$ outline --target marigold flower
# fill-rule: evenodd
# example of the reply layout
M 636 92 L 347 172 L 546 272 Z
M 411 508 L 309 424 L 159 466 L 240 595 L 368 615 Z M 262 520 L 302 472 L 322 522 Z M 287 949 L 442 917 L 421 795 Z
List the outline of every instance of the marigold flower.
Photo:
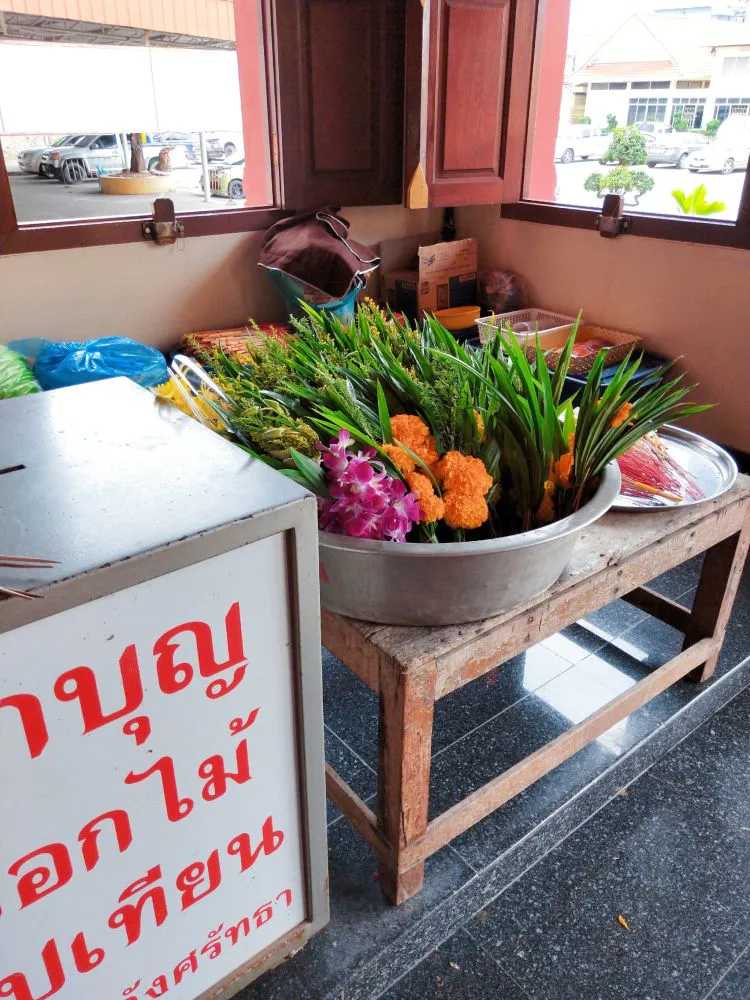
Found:
M 481 459 L 465 455 L 457 451 L 450 451 L 445 454 L 435 466 L 433 470 L 437 479 L 446 490 L 455 490 L 467 493 L 476 493 L 484 497 L 492 486 L 493 481 Z
M 558 485 L 567 488 L 571 488 L 574 462 L 574 456 L 572 451 L 568 451 L 561 456 L 555 463 L 553 469 L 553 475 Z
M 416 466 L 414 459 L 401 448 L 395 445 L 387 444 L 383 444 L 382 449 L 388 456 L 396 468 L 405 476 L 415 470 Z
M 478 528 L 489 518 L 489 511 L 485 498 L 493 484 L 492 478 L 488 473 L 481 459 L 465 455 L 457 451 L 452 451 L 447 453 L 433 466 L 433 470 L 444 491 L 445 521 L 451 528 Z
M 465 493 L 453 490 L 446 493 L 444 497 L 444 518 L 449 527 L 456 529 L 468 529 L 477 528 L 486 522 L 489 516 L 489 508 L 483 495 L 476 493 Z
M 438 460 L 438 455 L 434 437 L 430 433 L 429 427 L 419 416 L 408 414 L 400 414 L 391 418 L 391 428 L 394 439 L 418 455 L 426 465 L 430 466 Z
M 610 425 L 612 428 L 616 428 L 622 425 L 626 420 L 627 422 L 634 405 L 628 402 L 624 402 L 620 407 L 612 419 Z
M 433 484 L 428 476 L 416 471 L 407 472 L 405 478 L 410 489 L 416 496 L 422 513 L 421 522 L 426 523 L 434 522 L 443 518 L 445 511 L 444 501 L 434 491 Z
M 556 513 L 554 499 L 554 495 L 556 487 L 555 483 L 550 480 L 546 480 L 544 486 L 544 496 L 536 512 L 536 519 L 538 523 L 542 525 L 551 523 L 555 519 Z

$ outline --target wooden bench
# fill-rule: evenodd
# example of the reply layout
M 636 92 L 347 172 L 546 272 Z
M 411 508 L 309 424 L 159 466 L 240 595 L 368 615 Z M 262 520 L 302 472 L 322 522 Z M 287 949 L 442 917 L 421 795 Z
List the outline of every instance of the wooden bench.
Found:
M 708 680 L 715 669 L 750 541 L 750 477 L 740 476 L 734 488 L 718 500 L 687 508 L 649 512 L 610 513 L 582 534 L 568 570 L 550 590 L 527 607 L 519 607 L 493 618 L 460 626 L 429 628 L 378 625 L 323 612 L 323 644 L 380 697 L 378 807 L 377 816 L 329 765 L 327 769 L 327 794 L 374 849 L 380 860 L 382 887 L 389 901 L 399 904 L 419 892 L 424 880 L 424 860 L 687 674 L 698 682 Z M 621 694 L 428 823 L 428 808 L 434 702 L 616 598 L 621 598 L 685 633 L 683 651 Z M 692 610 L 645 588 L 645 583 L 701 552 L 706 554 Z

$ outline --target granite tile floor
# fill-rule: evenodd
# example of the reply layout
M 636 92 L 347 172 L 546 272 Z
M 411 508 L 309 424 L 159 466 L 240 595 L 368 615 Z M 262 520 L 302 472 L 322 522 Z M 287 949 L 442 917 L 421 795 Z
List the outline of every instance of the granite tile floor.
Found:
M 745 890 L 750 867 L 750 693 L 739 694 L 750 680 L 750 570 L 745 572 L 715 682 L 702 688 L 685 680 L 669 690 L 428 860 L 424 892 L 400 907 L 389 907 L 381 898 L 375 857 L 337 809 L 329 804 L 329 853 L 332 915 L 330 925 L 293 959 L 241 993 L 236 1000 L 373 1000 L 435 996 L 452 1000 L 483 996 L 522 1000 L 705 1000 L 750 1000 L 750 897 Z M 616 601 L 437 703 L 430 804 L 434 816 L 635 682 L 679 650 L 680 634 L 622 601 Z M 324 649 L 324 679 L 327 759 L 373 807 L 377 783 L 378 699 Z M 651 583 L 666 596 L 690 604 L 700 570 L 698 558 Z M 738 694 L 717 716 L 712 713 Z

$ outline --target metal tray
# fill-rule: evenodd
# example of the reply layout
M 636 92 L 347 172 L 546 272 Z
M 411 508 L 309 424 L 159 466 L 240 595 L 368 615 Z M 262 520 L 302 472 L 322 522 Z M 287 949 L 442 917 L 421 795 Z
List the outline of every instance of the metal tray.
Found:
M 673 425 L 666 425 L 659 430 L 659 437 L 674 457 L 694 478 L 705 495 L 699 500 L 687 499 L 678 503 L 659 498 L 640 499 L 619 494 L 613 505 L 612 510 L 646 510 L 690 506 L 712 500 L 731 489 L 737 478 L 738 470 L 733 458 L 723 449 L 711 441 L 697 434 Z

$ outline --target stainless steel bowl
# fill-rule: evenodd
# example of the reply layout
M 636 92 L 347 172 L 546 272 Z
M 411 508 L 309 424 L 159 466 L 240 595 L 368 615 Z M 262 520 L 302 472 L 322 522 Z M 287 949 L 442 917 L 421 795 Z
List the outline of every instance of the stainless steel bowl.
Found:
M 435 544 L 396 543 L 357 539 L 320 531 L 321 603 L 327 609 L 346 616 L 384 624 L 429 626 L 457 624 L 484 619 L 534 598 L 555 583 L 569 562 L 579 532 L 606 513 L 619 493 L 621 477 L 616 462 L 607 467 L 595 495 L 577 512 L 550 525 L 509 537 L 474 542 Z

